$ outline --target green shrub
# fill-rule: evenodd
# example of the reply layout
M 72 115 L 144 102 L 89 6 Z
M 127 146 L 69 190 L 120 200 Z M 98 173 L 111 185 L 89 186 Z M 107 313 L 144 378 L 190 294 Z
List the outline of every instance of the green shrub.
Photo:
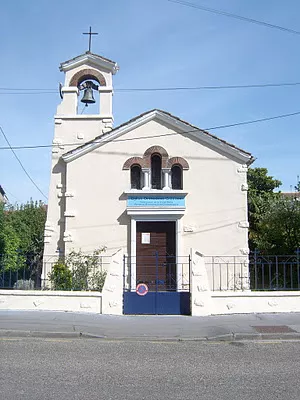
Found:
M 65 262 L 60 261 L 54 265 L 49 276 L 53 290 L 72 290 L 79 291 L 83 290 L 85 291 L 92 290 L 101 292 L 104 284 L 107 273 L 106 271 L 102 271 L 101 258 L 101 253 L 106 250 L 104 247 L 94 251 L 92 255 L 87 255 L 81 251 L 72 251 L 66 258 Z
M 98 291 L 102 292 L 102 291 L 105 281 L 107 275 L 107 271 L 95 271 L 89 278 L 89 286 L 91 290 Z
M 102 291 L 106 275 L 106 271 L 100 271 L 101 253 L 105 252 L 105 247 L 103 247 L 93 251 L 92 255 L 88 255 L 84 254 L 81 250 L 77 251 L 71 251 L 66 259 L 66 263 L 72 272 L 72 286 L 73 290 L 93 290 Z
M 49 279 L 54 290 L 72 290 L 72 274 L 70 270 L 67 265 L 63 262 L 62 261 L 58 261 L 57 263 L 53 265 L 51 272 L 49 274 Z

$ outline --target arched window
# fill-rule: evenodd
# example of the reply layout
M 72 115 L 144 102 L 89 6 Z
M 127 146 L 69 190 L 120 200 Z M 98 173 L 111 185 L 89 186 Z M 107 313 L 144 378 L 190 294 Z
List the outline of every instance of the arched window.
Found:
M 156 154 L 153 154 L 151 158 L 151 185 L 152 189 L 162 189 L 162 160 L 160 155 Z
M 181 166 L 177 165 L 174 165 L 171 169 L 171 181 L 172 189 L 182 190 L 183 188 L 183 183 L 182 170 Z
M 142 189 L 141 180 L 141 167 L 138 165 L 133 165 L 131 168 L 131 188 L 134 189 Z

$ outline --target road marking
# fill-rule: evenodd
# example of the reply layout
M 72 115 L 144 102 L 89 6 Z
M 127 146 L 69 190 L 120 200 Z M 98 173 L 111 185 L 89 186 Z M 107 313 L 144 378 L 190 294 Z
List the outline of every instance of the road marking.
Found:
M 73 340 L 69 339 L 57 339 L 53 338 L 49 339 L 40 337 L 35 337 L 29 336 L 27 337 L 19 337 L 15 338 L 7 337 L 0 337 L 0 341 L 21 341 L 30 339 L 33 340 L 42 340 L 48 342 L 70 342 Z
M 72 342 L 74 340 L 65 338 L 66 339 L 62 338 L 61 339 L 49 338 L 45 338 L 44 340 L 47 342 Z M 77 340 L 76 338 L 75 340 Z
M 256 343 L 261 344 L 282 344 L 283 342 L 283 340 L 272 340 L 274 341 L 268 340 L 264 340 L 266 341 L 259 341 Z

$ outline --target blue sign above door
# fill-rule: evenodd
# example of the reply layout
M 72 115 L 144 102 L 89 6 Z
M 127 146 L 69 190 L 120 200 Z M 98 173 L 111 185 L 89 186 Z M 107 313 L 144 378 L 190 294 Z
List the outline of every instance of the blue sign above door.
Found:
M 185 196 L 129 196 L 127 202 L 127 207 L 185 207 Z

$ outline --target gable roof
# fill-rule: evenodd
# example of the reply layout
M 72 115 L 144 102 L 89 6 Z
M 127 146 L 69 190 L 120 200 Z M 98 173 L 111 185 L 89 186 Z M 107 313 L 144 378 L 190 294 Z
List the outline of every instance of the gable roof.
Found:
M 180 132 L 177 134 L 184 134 L 195 138 L 200 142 L 217 151 L 221 152 L 230 158 L 234 158 L 238 161 L 244 164 L 250 165 L 255 159 L 249 152 L 245 151 L 234 145 L 229 143 L 224 140 L 181 119 L 165 111 L 157 109 L 153 109 L 139 115 L 120 125 L 107 133 L 100 135 L 80 146 L 64 154 L 62 157 L 65 162 L 69 162 L 93 150 L 146 123 L 152 120 L 164 122 Z M 153 134 L 153 138 L 158 137 Z
M 87 63 L 91 63 L 98 66 L 106 68 L 111 71 L 114 75 L 118 70 L 119 68 L 117 64 L 117 63 L 109 59 L 91 52 L 87 51 L 87 52 L 75 57 L 60 64 L 60 71 L 64 71 L 64 72 L 84 64 Z

